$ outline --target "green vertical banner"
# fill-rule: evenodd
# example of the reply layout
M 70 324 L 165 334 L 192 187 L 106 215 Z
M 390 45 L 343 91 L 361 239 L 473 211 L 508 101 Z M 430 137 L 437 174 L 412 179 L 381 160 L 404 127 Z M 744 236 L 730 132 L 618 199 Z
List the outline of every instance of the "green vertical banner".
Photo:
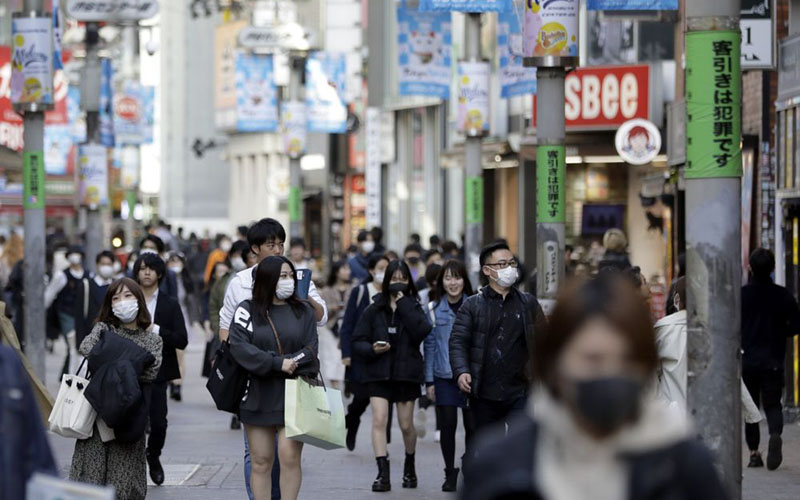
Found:
M 540 223 L 564 223 L 566 219 L 565 214 L 566 192 L 566 177 L 565 146 L 561 145 L 553 146 L 537 146 L 537 201 L 536 220 Z
M 290 222 L 297 222 L 301 221 L 302 203 L 301 189 L 295 185 L 290 187 L 288 204 L 289 218 Z
M 687 111 L 686 134 L 686 178 L 742 177 L 741 144 L 741 71 L 740 67 L 741 35 L 738 31 L 712 31 L 692 32 L 686 33 L 686 101 Z
M 25 151 L 23 154 L 23 209 L 45 208 L 45 183 L 44 156 L 42 151 Z
M 483 180 L 482 176 L 467 176 L 465 184 L 465 209 L 466 223 L 482 223 L 484 216 L 483 193 Z

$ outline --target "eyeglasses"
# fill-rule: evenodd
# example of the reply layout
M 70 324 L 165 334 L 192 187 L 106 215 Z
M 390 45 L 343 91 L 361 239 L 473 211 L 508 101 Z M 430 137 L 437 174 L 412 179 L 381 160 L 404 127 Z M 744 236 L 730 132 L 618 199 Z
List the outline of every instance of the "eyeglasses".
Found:
M 504 269 L 509 267 L 516 268 L 519 266 L 516 260 L 512 260 L 510 261 L 501 261 L 494 263 L 488 263 L 484 265 L 494 269 Z

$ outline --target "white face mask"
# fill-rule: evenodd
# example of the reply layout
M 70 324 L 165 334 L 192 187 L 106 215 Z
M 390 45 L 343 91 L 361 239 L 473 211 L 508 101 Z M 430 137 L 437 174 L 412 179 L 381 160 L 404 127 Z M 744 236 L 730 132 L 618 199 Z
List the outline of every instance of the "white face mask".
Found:
M 108 279 L 112 277 L 114 273 L 114 267 L 110 265 L 100 265 L 102 266 L 98 266 L 98 275 L 104 279 Z
M 174 265 L 169 268 L 176 274 L 181 274 L 181 273 L 183 270 L 183 266 L 181 265 Z
M 233 257 L 231 260 L 231 265 L 234 270 L 236 272 L 244 270 L 246 268 L 246 264 L 242 258 L 240 257 Z
M 365 253 L 370 254 L 368 253 L 374 252 L 373 251 L 375 247 L 375 243 L 372 241 L 364 241 L 361 245 L 362 251 Z
M 383 282 L 385 277 L 385 273 L 381 272 L 382 273 L 378 273 L 373 276 L 373 280 L 376 286 L 382 285 Z
M 82 260 L 81 254 L 73 253 L 69 254 L 67 258 L 68 262 L 72 265 L 77 265 L 81 264 Z
M 132 323 L 136 318 L 138 314 L 138 301 L 134 299 L 132 300 L 125 300 L 118 302 L 112 306 L 112 310 L 116 317 L 124 324 Z
M 225 240 L 220 243 L 220 249 L 226 253 L 230 251 L 232 247 L 232 243 L 227 240 Z
M 281 300 L 285 300 L 293 295 L 295 287 L 294 280 L 290 278 L 285 279 L 279 279 L 276 289 L 276 297 Z
M 504 288 L 509 288 L 517 282 L 518 278 L 518 268 L 508 267 L 507 268 L 498 270 L 497 273 L 497 277 L 495 280 L 497 284 Z

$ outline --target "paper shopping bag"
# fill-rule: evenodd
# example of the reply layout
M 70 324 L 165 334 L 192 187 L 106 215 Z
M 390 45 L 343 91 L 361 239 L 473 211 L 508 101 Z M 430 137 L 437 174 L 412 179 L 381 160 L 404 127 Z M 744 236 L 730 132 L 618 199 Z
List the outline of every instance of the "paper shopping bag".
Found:
M 315 386 L 302 379 L 287 379 L 285 383 L 285 408 L 284 415 L 286 436 L 304 443 L 327 450 L 345 447 L 345 415 L 340 391 L 335 389 Z
M 96 419 L 96 412 L 83 394 L 88 384 L 88 380 L 76 375 L 63 375 L 62 384 L 57 397 L 57 403 L 49 418 L 51 430 L 55 433 L 67 438 L 86 439 L 92 436 L 94 424 Z

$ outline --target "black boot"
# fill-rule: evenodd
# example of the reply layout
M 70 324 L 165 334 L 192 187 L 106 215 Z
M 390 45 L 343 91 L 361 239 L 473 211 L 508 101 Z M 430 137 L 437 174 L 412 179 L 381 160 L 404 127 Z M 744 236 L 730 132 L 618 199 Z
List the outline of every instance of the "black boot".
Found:
M 346 440 L 346 446 L 349 451 L 353 451 L 355 447 L 356 441 L 357 433 L 360 423 L 360 419 L 353 419 L 349 414 L 346 418 L 346 425 L 347 429 Z
M 373 483 L 372 488 L 372 492 L 387 492 L 391 490 L 390 475 L 390 465 L 388 459 L 385 457 L 377 457 L 376 460 L 378 468 L 378 475 Z
M 238 415 L 233 415 L 231 419 L 230 425 L 230 429 L 233 430 L 237 430 L 241 429 L 241 423 L 239 419 Z
M 170 398 L 178 402 L 182 401 L 181 386 L 181 385 L 170 383 Z
M 162 466 L 158 457 L 148 455 L 146 456 L 149 469 L 149 473 L 153 483 L 157 485 L 161 485 L 164 481 L 164 471 Z
M 767 469 L 771 471 L 775 470 L 782 464 L 782 438 L 778 433 L 770 436 L 768 448 L 767 463 Z
M 450 469 L 445 469 L 445 480 L 442 486 L 442 492 L 453 492 L 457 491 L 457 486 L 458 476 L 460 469 L 456 468 Z
M 415 455 L 406 453 L 405 458 L 403 478 L 403 482 L 402 484 L 403 488 L 417 488 L 417 478 L 415 470 Z

